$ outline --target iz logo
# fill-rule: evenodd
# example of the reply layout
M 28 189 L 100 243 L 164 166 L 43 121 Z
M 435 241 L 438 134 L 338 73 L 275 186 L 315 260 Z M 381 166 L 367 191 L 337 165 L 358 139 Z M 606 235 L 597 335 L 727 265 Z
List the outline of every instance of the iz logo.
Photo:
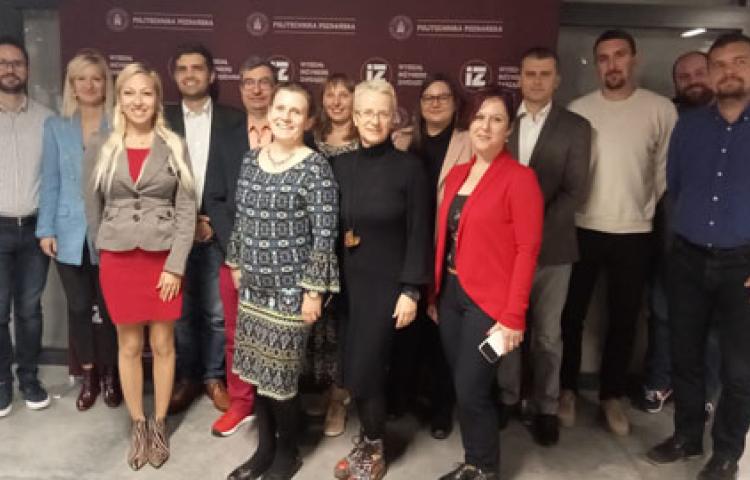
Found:
M 366 65 L 366 80 L 376 80 L 380 79 L 385 80 L 387 71 L 388 65 L 379 63 L 372 63 Z
M 487 84 L 487 67 L 483 65 L 470 65 L 465 68 L 464 77 L 464 83 L 466 87 L 485 87 Z
M 290 75 L 290 71 L 289 73 L 290 67 L 289 62 L 284 60 L 272 60 L 271 62 L 277 71 L 277 81 L 282 82 L 288 82 L 291 80 Z

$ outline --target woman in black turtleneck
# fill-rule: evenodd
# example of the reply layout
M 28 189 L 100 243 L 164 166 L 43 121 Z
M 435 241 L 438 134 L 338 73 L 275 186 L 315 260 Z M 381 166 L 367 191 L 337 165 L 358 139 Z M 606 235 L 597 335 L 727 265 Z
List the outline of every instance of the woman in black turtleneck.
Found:
M 361 475 L 374 480 L 382 478 L 385 473 L 383 442 L 386 418 L 385 403 L 385 386 L 393 338 L 396 330 L 405 327 L 413 321 L 416 315 L 420 291 L 430 280 L 432 218 L 430 214 L 430 189 L 423 165 L 415 156 L 395 149 L 390 139 L 393 113 L 396 109 L 396 97 L 392 86 L 383 80 L 361 82 L 354 91 L 354 121 L 360 135 L 361 149 L 333 158 L 334 173 L 340 187 L 340 250 L 342 293 L 339 303 L 343 382 L 353 395 L 358 411 L 363 433 L 352 452 L 336 465 L 335 478 L 349 478 Z
M 414 115 L 413 126 L 397 131 L 394 135 L 394 142 L 397 146 L 418 156 L 425 166 L 431 187 L 429 191 L 431 224 L 430 233 L 433 239 L 435 213 L 446 175 L 454 165 L 468 162 L 471 156 L 471 148 L 467 131 L 458 127 L 460 113 L 463 102 L 453 81 L 444 74 L 436 74 L 427 78 L 421 87 L 418 106 Z M 395 363 L 406 367 L 392 372 L 389 377 L 389 407 L 396 414 L 410 402 L 410 396 L 424 392 L 429 402 L 429 408 L 431 435 L 437 439 L 446 439 L 452 430 L 455 396 L 449 368 L 442 347 L 437 326 L 426 314 L 426 302 L 422 301 L 416 319 L 410 327 L 399 332 L 396 338 L 393 354 Z

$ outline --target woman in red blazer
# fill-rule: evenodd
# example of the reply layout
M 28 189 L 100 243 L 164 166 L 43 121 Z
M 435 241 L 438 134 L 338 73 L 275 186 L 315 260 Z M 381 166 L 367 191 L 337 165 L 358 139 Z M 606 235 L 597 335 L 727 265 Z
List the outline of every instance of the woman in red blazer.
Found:
M 498 87 L 477 92 L 469 105 L 469 133 L 474 155 L 469 163 L 455 166 L 446 177 L 444 196 L 438 210 L 434 297 L 437 301 L 430 310 L 439 325 L 442 341 L 455 383 L 460 424 L 466 461 L 440 480 L 497 480 L 499 453 L 496 410 L 491 391 L 495 378 L 497 364 L 492 364 L 480 354 L 478 347 L 488 336 L 499 330 L 503 332 L 505 352 L 516 348 L 523 338 L 528 299 L 542 237 L 543 198 L 534 172 L 519 163 L 506 152 L 505 146 L 515 112 L 510 94 Z

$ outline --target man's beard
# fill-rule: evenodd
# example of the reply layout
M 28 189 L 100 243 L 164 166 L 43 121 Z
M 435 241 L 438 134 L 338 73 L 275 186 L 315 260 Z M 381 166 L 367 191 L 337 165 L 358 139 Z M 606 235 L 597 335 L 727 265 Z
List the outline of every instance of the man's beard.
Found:
M 677 102 L 682 105 L 689 107 L 695 107 L 707 105 L 714 99 L 714 92 L 704 84 L 694 84 L 689 86 L 677 95 Z
M 8 94 L 17 94 L 25 92 L 27 84 L 23 81 L 17 76 L 12 73 L 9 73 L 0 77 L 0 92 Z M 6 84 L 4 80 L 10 77 L 17 78 L 18 82 L 12 85 Z
M 621 89 L 626 85 L 626 81 L 625 77 L 621 72 L 617 71 L 609 72 L 605 76 L 605 85 L 608 90 L 617 90 Z M 618 75 L 610 75 L 614 73 Z
M 726 79 L 718 83 L 716 93 L 716 98 L 720 100 L 741 99 L 745 98 L 748 94 L 745 83 L 742 79 L 735 77 L 731 77 Z M 723 83 L 729 79 L 735 80 L 736 85 L 726 89 L 721 88 Z

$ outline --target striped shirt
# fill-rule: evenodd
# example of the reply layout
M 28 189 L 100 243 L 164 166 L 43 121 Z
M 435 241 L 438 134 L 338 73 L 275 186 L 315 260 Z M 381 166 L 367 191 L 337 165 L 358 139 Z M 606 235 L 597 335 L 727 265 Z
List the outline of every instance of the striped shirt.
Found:
M 0 104 L 0 216 L 20 217 L 35 214 L 38 209 L 41 165 L 43 145 L 43 129 L 46 119 L 54 113 L 35 101 L 27 97 L 17 111 L 13 111 Z

